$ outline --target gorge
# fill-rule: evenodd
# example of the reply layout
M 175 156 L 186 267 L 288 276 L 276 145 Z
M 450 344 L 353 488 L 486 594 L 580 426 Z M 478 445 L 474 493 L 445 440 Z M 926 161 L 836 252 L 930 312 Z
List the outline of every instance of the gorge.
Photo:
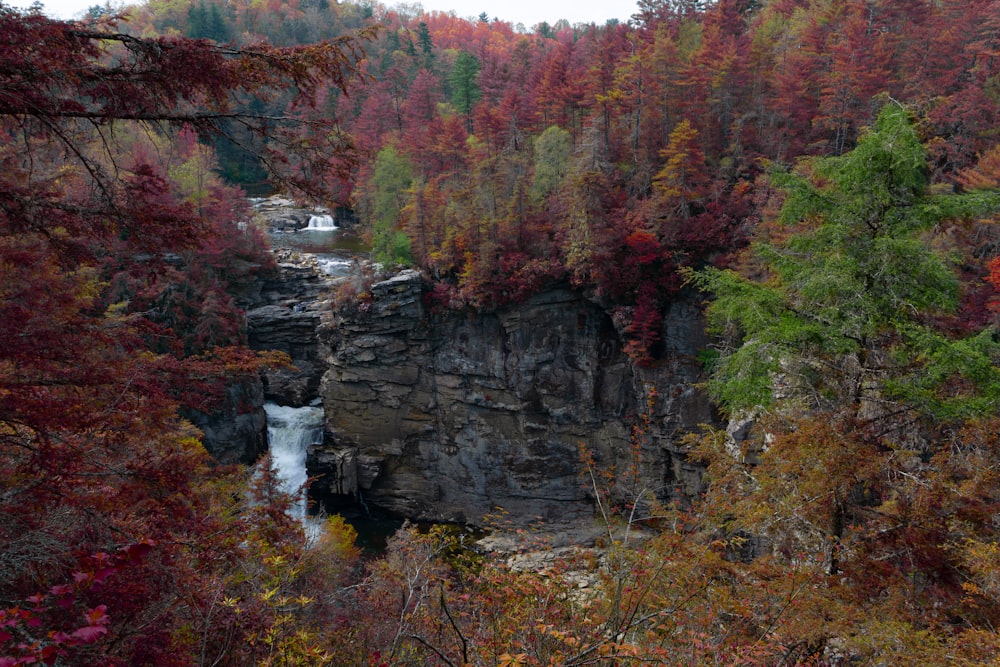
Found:
M 696 353 L 707 344 L 698 307 L 692 298 L 679 299 L 669 307 L 662 333 L 663 353 L 651 366 L 635 365 L 622 349 L 620 330 L 601 305 L 566 286 L 553 286 L 521 303 L 489 313 L 435 312 L 423 302 L 427 286 L 419 273 L 410 269 L 375 283 L 357 300 L 334 305 L 329 296 L 344 279 L 329 277 L 309 254 L 277 250 L 280 277 L 261 284 L 247 313 L 249 340 L 253 348 L 288 352 L 296 368 L 265 373 L 261 397 L 285 407 L 321 404 L 325 414 L 324 435 L 309 446 L 307 463 L 311 495 L 336 510 L 363 498 L 367 506 L 409 519 L 480 524 L 484 517 L 502 509 L 514 523 L 567 521 L 591 516 L 595 506 L 585 458 L 592 457 L 595 468 L 629 477 L 630 492 L 661 501 L 694 497 L 700 489 L 700 470 L 686 459 L 681 437 L 713 419 L 709 401 L 699 388 L 701 369 Z

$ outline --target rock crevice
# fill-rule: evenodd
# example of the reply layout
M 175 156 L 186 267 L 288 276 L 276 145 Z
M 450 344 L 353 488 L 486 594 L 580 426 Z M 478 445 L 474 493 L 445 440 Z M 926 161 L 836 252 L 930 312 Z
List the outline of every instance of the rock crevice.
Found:
M 264 397 L 281 405 L 297 407 L 305 406 L 319 394 L 320 381 L 325 370 L 323 359 L 325 354 L 317 334 L 321 321 L 321 311 L 330 307 L 324 300 L 329 281 L 308 258 L 288 250 L 277 250 L 275 254 L 278 265 L 278 274 L 274 279 L 263 281 L 255 303 L 246 313 L 249 346 L 256 350 L 277 350 L 288 354 L 294 367 L 268 371 L 263 375 Z

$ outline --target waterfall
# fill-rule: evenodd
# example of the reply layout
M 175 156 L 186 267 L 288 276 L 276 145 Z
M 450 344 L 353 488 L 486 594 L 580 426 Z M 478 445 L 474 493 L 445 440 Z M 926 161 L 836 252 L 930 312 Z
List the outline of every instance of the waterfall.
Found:
M 333 216 L 327 214 L 325 215 L 311 215 L 306 228 L 308 230 L 337 230 Z
M 272 461 L 282 482 L 282 490 L 294 496 L 296 501 L 292 509 L 292 515 L 302 521 L 308 537 L 312 539 L 318 536 L 322 522 L 310 518 L 307 511 L 307 500 L 302 486 L 307 482 L 306 459 L 307 447 L 311 444 L 322 442 L 324 421 L 323 407 L 305 407 L 297 408 L 268 403 L 264 406 L 267 417 L 269 448 Z

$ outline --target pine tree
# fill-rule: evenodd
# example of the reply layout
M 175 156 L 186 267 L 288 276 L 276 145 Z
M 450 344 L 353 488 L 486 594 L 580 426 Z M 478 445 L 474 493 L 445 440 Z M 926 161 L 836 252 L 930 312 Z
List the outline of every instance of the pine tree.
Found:
M 948 255 L 930 243 L 938 222 L 973 217 L 1000 208 L 1000 191 L 937 195 L 929 194 L 926 155 L 906 110 L 890 103 L 854 150 L 844 156 L 805 162 L 796 173 L 775 173 L 773 182 L 788 193 L 779 218 L 795 230 L 782 242 L 757 244 L 752 252 L 760 277 L 748 278 L 728 270 L 709 269 L 692 275 L 694 282 L 715 295 L 707 314 L 714 330 L 740 339 L 738 345 L 724 349 L 710 384 L 716 399 L 731 412 L 774 404 L 778 388 L 820 410 L 836 404 L 868 419 L 890 414 L 886 400 L 938 418 L 970 414 L 993 408 L 1000 399 L 1000 372 L 992 365 L 1000 350 L 990 330 L 966 339 L 951 339 L 933 327 L 933 317 L 953 312 L 958 303 L 960 284 Z M 875 400 L 883 406 L 873 415 L 868 411 Z
M 475 57 L 464 51 L 460 51 L 457 57 L 449 78 L 451 89 L 451 99 L 457 110 L 468 118 L 468 131 L 472 132 L 471 123 L 471 111 L 480 98 L 481 92 L 477 79 L 480 68 L 479 62 Z

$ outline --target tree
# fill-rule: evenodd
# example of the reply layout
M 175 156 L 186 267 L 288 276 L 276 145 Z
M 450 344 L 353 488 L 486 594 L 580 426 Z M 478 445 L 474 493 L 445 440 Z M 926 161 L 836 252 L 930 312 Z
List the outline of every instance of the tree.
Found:
M 697 130 L 684 118 L 670 134 L 668 146 L 661 151 L 661 157 L 667 161 L 654 178 L 654 190 L 659 206 L 668 217 L 676 217 L 685 222 L 691 217 L 693 204 L 703 203 L 709 179 L 706 173 L 706 166 Z
M 0 116 L 23 123 L 24 128 L 31 131 L 48 119 L 83 127 L 123 121 L 189 125 L 202 134 L 222 133 L 227 121 L 235 121 L 260 142 L 252 146 L 262 154 L 273 178 L 281 177 L 284 184 L 314 191 L 312 175 L 335 168 L 346 169 L 351 163 L 337 164 L 352 156 L 351 147 L 333 120 L 317 116 L 304 124 L 310 131 L 309 141 L 298 135 L 301 127 L 291 112 L 313 107 L 328 85 L 346 92 L 349 81 L 360 74 L 355 63 L 361 54 L 359 37 L 342 37 L 305 47 L 281 49 L 262 44 L 236 49 L 180 38 L 141 39 L 106 28 L 92 28 L 48 21 L 39 15 L 22 16 L 4 6 L 0 20 L 0 28 L 10 41 L 5 50 L 11 67 L 4 74 L 4 90 L 0 98 Z M 271 116 L 236 104 L 239 99 L 273 100 L 290 91 L 297 95 L 292 110 Z M 94 177 L 102 175 L 86 154 L 69 149 Z M 59 47 L 34 55 L 32 46 L 48 39 Z M 70 135 L 63 131 L 48 134 L 69 144 Z M 81 72 L 74 63 L 81 60 L 88 64 Z M 111 194 L 107 188 L 97 189 L 106 198 Z M 142 70 L 142 78 L 133 73 Z
M 480 67 L 477 59 L 465 51 L 460 51 L 457 56 L 449 78 L 451 89 L 451 99 L 457 110 L 468 118 L 468 131 L 472 132 L 470 113 L 481 95 L 477 79 Z
M 326 136 L 334 128 L 317 118 L 315 143 L 283 140 L 301 139 L 292 114 L 264 117 L 243 107 L 244 100 L 294 88 L 301 110 L 328 84 L 346 89 L 355 75 L 359 44 L 353 37 L 301 49 L 276 49 L 262 44 L 241 51 L 187 38 L 142 38 L 116 31 L 114 22 L 66 23 L 0 6 L 0 131 L 6 139 L 0 146 L 0 336 L 0 499 L 0 608 L 30 610 L 32 616 L 5 614 L 0 646 L 3 664 L 58 661 L 66 665 L 194 664 L 208 655 L 219 664 L 252 664 L 262 657 L 250 639 L 276 629 L 278 614 L 251 591 L 262 580 L 239 570 L 296 550 L 302 535 L 281 513 L 282 499 L 251 507 L 242 470 L 212 465 L 194 427 L 180 417 L 180 408 L 209 410 L 229 383 L 256 376 L 267 360 L 240 346 L 240 321 L 225 288 L 247 277 L 255 268 L 254 240 L 236 228 L 234 202 L 246 199 L 208 180 L 209 150 L 193 136 L 221 130 L 223 120 L 242 124 L 271 143 L 269 164 L 287 168 L 287 180 L 312 190 L 330 157 L 316 154 L 341 143 Z M 148 148 L 186 126 L 175 160 Z M 187 329 L 172 313 L 202 312 Z M 248 602 L 240 617 L 224 600 Z
M 782 240 L 753 246 L 750 278 L 729 270 L 709 269 L 687 275 L 715 295 L 707 310 L 712 328 L 727 337 L 709 383 L 711 392 L 733 418 L 757 414 L 769 430 L 768 444 L 748 440 L 738 459 L 720 448 L 710 457 L 715 477 L 737 479 L 750 504 L 740 514 L 778 543 L 788 543 L 787 550 L 823 550 L 830 575 L 843 569 L 842 552 L 860 553 L 860 546 L 841 549 L 851 536 L 861 544 L 877 533 L 849 527 L 869 525 L 872 514 L 905 522 L 898 512 L 900 501 L 887 481 L 900 472 L 915 474 L 916 452 L 933 450 L 929 434 L 990 412 L 1000 398 L 1000 349 L 989 329 L 965 338 L 952 337 L 937 323 L 958 306 L 959 282 L 948 256 L 933 238 L 939 224 L 988 213 L 1000 207 L 1000 192 L 929 195 L 925 152 L 905 108 L 890 103 L 855 149 L 843 157 L 806 161 L 795 174 L 774 174 L 773 181 L 788 192 L 779 220 L 794 227 Z M 746 460 L 756 461 L 751 473 L 744 468 Z
M 534 164 L 534 176 L 531 188 L 531 194 L 537 200 L 542 201 L 551 191 L 559 186 L 568 171 L 569 161 L 572 151 L 572 140 L 568 132 L 557 126 L 553 125 L 546 129 L 536 140 L 534 148 L 535 157 Z
M 381 150 L 376 158 L 371 182 L 372 192 L 371 212 L 372 216 L 372 253 L 375 260 L 388 265 L 410 261 L 410 241 L 401 230 L 401 212 L 407 204 L 410 189 L 414 179 L 414 168 L 407 158 L 399 154 L 393 146 L 387 146 Z
M 188 26 L 187 35 L 193 38 L 205 38 L 221 43 L 227 41 L 229 34 L 229 28 L 219 6 L 213 2 L 206 4 L 203 0 L 199 0 L 198 4 L 192 3 L 188 8 Z
M 417 34 L 418 32 L 418 43 L 423 59 L 423 67 L 430 68 L 433 57 L 433 45 L 428 26 L 426 22 L 421 21 L 418 25 Z
M 853 5 L 839 21 L 839 29 L 829 39 L 823 51 L 828 61 L 820 74 L 819 114 L 813 121 L 832 134 L 829 151 L 835 155 L 842 153 L 853 141 L 858 126 L 868 118 L 873 97 L 891 81 L 888 70 L 886 39 L 881 31 L 872 30 L 869 11 L 860 5 Z
M 990 625 L 997 609 L 988 601 L 974 615 L 965 610 L 964 581 L 979 580 L 988 557 L 981 547 L 996 538 L 993 526 L 951 519 L 957 514 L 970 517 L 994 500 L 979 485 L 976 465 L 991 466 L 995 437 L 986 434 L 1000 396 L 1000 351 L 992 327 L 961 338 L 944 325 L 959 303 L 960 288 L 945 230 L 1000 208 L 1000 191 L 934 194 L 928 187 L 927 157 L 907 109 L 891 102 L 851 152 L 839 157 L 803 161 L 795 173 L 775 173 L 771 180 L 786 192 L 779 219 L 788 228 L 771 230 L 772 240 L 754 245 L 740 274 L 733 270 L 710 269 L 688 273 L 694 283 L 714 292 L 707 317 L 724 340 L 709 383 L 711 392 L 735 421 L 755 416 L 758 428 L 736 439 L 719 432 L 702 439 L 698 455 L 708 463 L 704 511 L 722 534 L 749 541 L 765 553 L 743 573 L 751 581 L 760 563 L 815 563 L 808 585 L 795 594 L 795 616 L 774 633 L 790 640 L 786 655 L 802 649 L 820 655 L 832 638 L 846 642 L 858 659 L 936 663 L 951 634 Z
M 574 79 L 575 71 L 576 46 L 572 43 L 560 42 L 544 54 L 543 60 L 539 65 L 539 79 L 535 93 L 538 109 L 543 123 L 546 127 L 553 124 L 568 128 L 573 135 L 579 130 L 579 119 L 575 116 L 583 98 L 582 79 Z
M 406 128 L 410 133 L 418 134 L 428 126 L 438 115 L 438 106 L 441 101 L 441 95 L 438 89 L 438 82 L 432 73 L 425 69 L 421 69 L 417 74 L 410 87 L 404 106 L 403 114 Z
M 815 408 L 823 408 L 830 394 L 861 416 L 863 404 L 893 398 L 940 416 L 984 408 L 992 398 L 978 398 L 977 390 L 995 392 L 997 378 L 991 362 L 996 351 L 989 332 L 966 340 L 951 340 L 934 330 L 932 316 L 949 313 L 958 305 L 959 282 L 946 254 L 929 243 L 938 223 L 990 213 L 1000 205 L 997 191 L 937 195 L 928 193 L 926 156 L 906 109 L 889 103 L 856 148 L 844 157 L 807 161 L 798 174 L 774 174 L 774 182 L 788 192 L 780 220 L 799 227 L 781 243 L 755 245 L 753 255 L 761 279 L 744 278 L 733 271 L 709 270 L 691 275 L 695 283 L 716 295 L 707 312 L 716 332 L 738 335 L 740 344 L 725 348 L 711 382 L 715 397 L 732 413 L 773 404 L 779 380 L 794 387 L 793 395 L 807 400 Z M 962 375 L 964 390 L 944 386 Z M 888 411 L 880 409 L 874 417 L 882 419 Z

